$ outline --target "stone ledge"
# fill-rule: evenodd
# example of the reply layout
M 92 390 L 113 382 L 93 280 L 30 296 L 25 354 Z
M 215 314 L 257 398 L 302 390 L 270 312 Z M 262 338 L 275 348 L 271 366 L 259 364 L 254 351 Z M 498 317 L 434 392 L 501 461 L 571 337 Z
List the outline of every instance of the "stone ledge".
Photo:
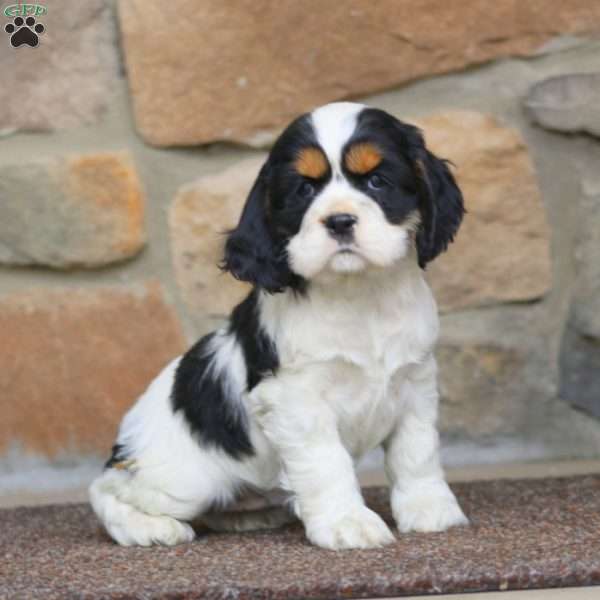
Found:
M 544 588 L 600 584 L 600 475 L 578 477 L 532 480 L 474 482 L 452 485 L 473 526 L 436 534 L 412 534 L 400 536 L 395 544 L 384 549 L 335 553 L 310 546 L 299 524 L 273 531 L 248 534 L 200 534 L 197 542 L 172 548 L 124 548 L 116 546 L 101 533 L 88 505 L 71 505 L 0 510 L 1 597 L 86 598 L 262 598 L 267 599 L 380 597 L 473 591 Z M 369 504 L 389 521 L 390 515 L 385 488 L 367 488 L 364 493 Z

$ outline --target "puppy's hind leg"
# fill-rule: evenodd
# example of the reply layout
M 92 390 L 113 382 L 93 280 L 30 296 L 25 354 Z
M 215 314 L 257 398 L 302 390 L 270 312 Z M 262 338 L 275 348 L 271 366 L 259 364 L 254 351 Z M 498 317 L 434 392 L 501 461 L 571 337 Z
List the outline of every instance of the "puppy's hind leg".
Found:
M 278 528 L 295 521 L 296 517 L 283 507 L 273 507 L 260 510 L 232 512 L 214 512 L 203 514 L 199 521 L 212 530 L 218 532 L 244 532 Z
M 243 532 L 277 528 L 293 522 L 297 519 L 289 503 L 288 494 L 276 491 L 271 493 L 259 494 L 247 492 L 236 501 L 220 510 L 213 510 L 203 514 L 199 519 L 201 523 L 213 531 L 226 532 Z
M 111 537 L 120 544 L 126 546 L 134 545 L 147 546 L 157 544 L 169 546 L 192 541 L 195 536 L 193 528 L 187 523 L 181 521 L 178 517 L 185 512 L 181 507 L 177 508 L 177 501 L 171 499 L 163 492 L 142 487 L 135 483 L 134 476 L 126 471 L 112 468 L 107 468 L 92 484 L 89 490 L 91 504 L 96 514 Z

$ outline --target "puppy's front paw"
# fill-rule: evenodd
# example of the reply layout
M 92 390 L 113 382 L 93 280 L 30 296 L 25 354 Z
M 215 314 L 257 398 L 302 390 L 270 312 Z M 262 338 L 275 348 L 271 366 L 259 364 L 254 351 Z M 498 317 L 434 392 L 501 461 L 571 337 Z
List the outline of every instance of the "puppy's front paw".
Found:
M 332 523 L 321 521 L 317 524 L 307 526 L 307 535 L 310 541 L 316 545 L 326 549 L 337 550 L 357 548 L 376 548 L 395 541 L 394 536 L 386 524 L 377 514 L 366 507 L 362 506 L 353 510 Z
M 443 531 L 453 526 L 467 525 L 468 521 L 452 492 L 445 483 L 434 487 L 429 487 L 403 493 L 392 493 L 392 505 L 394 516 L 400 532 L 418 531 L 423 532 L 436 532 Z

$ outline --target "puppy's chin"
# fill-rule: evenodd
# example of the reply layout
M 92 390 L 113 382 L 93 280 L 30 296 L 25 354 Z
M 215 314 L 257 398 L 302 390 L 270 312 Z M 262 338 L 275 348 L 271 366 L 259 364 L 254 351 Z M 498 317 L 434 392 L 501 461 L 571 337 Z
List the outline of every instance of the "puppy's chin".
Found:
M 360 255 L 350 251 L 342 251 L 334 254 L 330 260 L 328 266 L 330 270 L 336 273 L 340 273 L 347 274 L 361 272 L 367 267 L 367 261 Z
M 401 233 L 387 244 L 380 241 L 366 244 L 356 244 L 355 248 L 349 249 L 343 249 L 328 239 L 324 239 L 322 243 L 301 243 L 297 240 L 293 240 L 288 247 L 288 257 L 291 271 L 307 280 L 312 280 L 329 274 L 344 275 L 359 274 L 374 270 L 378 271 L 395 265 L 407 256 L 410 250 L 408 238 Z

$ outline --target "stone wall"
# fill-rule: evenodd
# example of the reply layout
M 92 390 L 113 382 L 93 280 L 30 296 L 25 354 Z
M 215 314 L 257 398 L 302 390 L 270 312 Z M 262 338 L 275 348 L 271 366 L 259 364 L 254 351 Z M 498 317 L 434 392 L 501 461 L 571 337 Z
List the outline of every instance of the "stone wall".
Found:
M 72 465 L 89 459 L 95 464 L 107 455 L 122 413 L 155 373 L 198 336 L 217 324 L 247 289 L 217 269 L 225 229 L 233 225 L 270 142 L 288 119 L 322 102 L 354 97 L 422 126 L 431 149 L 454 162 L 458 180 L 465 193 L 468 215 L 455 245 L 427 272 L 443 313 L 439 351 L 442 399 L 441 422 L 450 462 L 600 454 L 600 421 L 589 414 L 600 405 L 600 140 L 600 5 L 582 0 L 564 0 L 549 13 L 545 1 L 460 2 L 367 0 L 293 2 L 173 0 L 168 9 L 159 0 L 48 0 L 40 46 L 12 48 L 5 38 L 0 45 L 4 81 L 0 89 L 0 417 L 0 472 L 11 472 L 32 464 Z

